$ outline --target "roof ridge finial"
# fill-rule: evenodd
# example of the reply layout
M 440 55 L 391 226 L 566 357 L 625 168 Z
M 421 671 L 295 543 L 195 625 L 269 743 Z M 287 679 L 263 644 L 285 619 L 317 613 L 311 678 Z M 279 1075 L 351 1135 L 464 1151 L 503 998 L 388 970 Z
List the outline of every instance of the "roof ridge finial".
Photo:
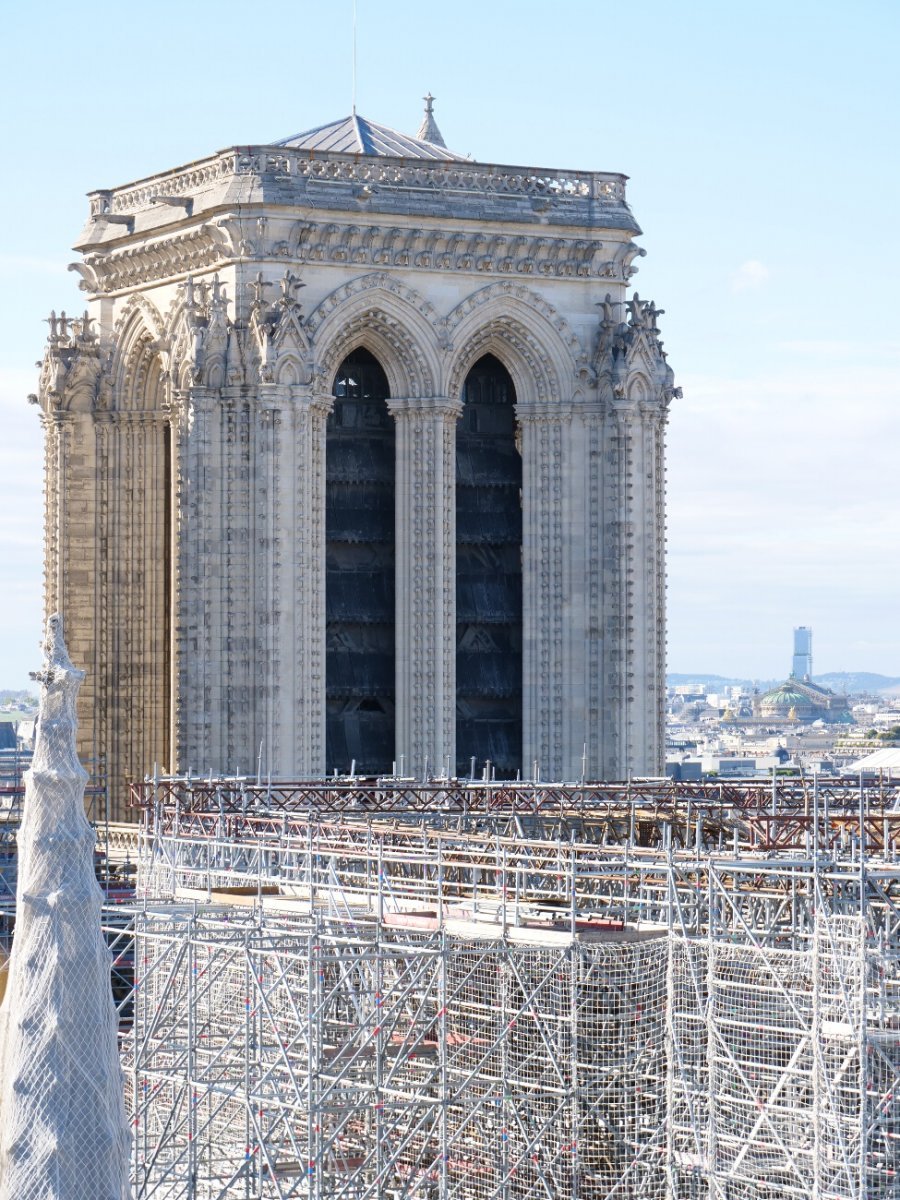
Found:
M 423 121 L 416 135 L 418 139 L 446 148 L 446 144 L 434 118 L 433 106 L 435 98 L 429 91 L 423 98 L 426 106 Z

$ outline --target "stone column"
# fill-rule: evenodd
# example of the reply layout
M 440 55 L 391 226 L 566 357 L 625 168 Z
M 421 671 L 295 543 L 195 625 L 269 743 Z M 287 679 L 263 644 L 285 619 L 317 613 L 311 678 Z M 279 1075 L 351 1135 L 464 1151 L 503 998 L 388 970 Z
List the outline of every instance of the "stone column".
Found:
M 566 437 L 572 409 L 555 404 L 517 405 L 523 464 L 523 776 L 530 777 L 536 760 L 542 779 L 557 780 L 570 771 L 570 723 L 565 696 L 565 656 L 564 633 L 565 606 L 570 590 L 570 560 L 565 517 Z
M 100 723 L 108 735 L 108 777 L 114 819 L 126 819 L 124 810 L 116 814 L 116 804 L 125 800 L 124 782 L 129 778 L 140 779 L 158 763 L 160 769 L 169 769 L 169 706 L 168 599 L 169 567 L 166 513 L 166 413 L 160 410 L 113 411 L 107 433 L 111 478 L 121 491 L 118 502 L 100 514 L 101 542 L 107 549 L 107 624 L 101 627 L 111 653 L 97 664 L 110 675 L 106 684 L 109 701 L 107 720 Z
M 462 410 L 462 402 L 445 397 L 391 399 L 387 404 L 396 421 L 395 534 L 396 592 L 396 754 L 413 774 L 422 774 L 427 760 L 430 772 L 439 773 L 449 756 L 452 771 L 455 760 L 455 666 L 456 644 L 455 561 L 455 427 Z
M 64 612 L 71 628 L 70 646 L 76 662 L 88 675 L 78 699 L 79 729 L 77 750 L 94 775 L 98 775 L 97 750 L 103 743 L 101 724 L 108 719 L 108 698 L 104 684 L 102 646 L 107 597 L 102 586 L 106 555 L 101 555 L 96 534 L 102 528 L 106 512 L 106 483 L 100 463 L 102 448 L 98 443 L 93 414 L 54 407 L 41 415 L 45 441 L 44 613 Z
M 173 397 L 173 428 L 178 448 L 177 460 L 173 465 L 176 538 L 175 557 L 177 581 L 173 644 L 177 677 L 174 701 L 175 745 L 172 767 L 180 772 L 212 770 L 217 758 L 217 724 L 212 717 L 220 698 L 221 658 L 220 572 L 216 513 L 221 503 L 217 396 L 206 388 L 196 387 Z
M 589 778 L 603 778 L 603 742 L 602 715 L 607 693 L 603 683 L 603 656 L 607 640 L 603 604 L 605 540 L 603 534 L 604 431 L 602 407 L 594 400 L 578 402 L 568 434 L 568 464 L 566 472 L 567 506 L 566 534 L 570 559 L 571 587 L 564 609 L 564 642 L 566 655 L 564 704 L 569 724 L 563 775 L 568 779 Z
M 602 706 L 602 747 L 601 774 L 604 779 L 621 779 L 630 773 L 633 747 L 632 706 L 634 695 L 634 631 L 633 608 L 635 551 L 634 534 L 634 409 L 615 404 L 608 411 L 605 424 L 606 464 L 603 530 L 604 553 L 603 608 L 605 639 L 602 686 L 605 692 L 605 701 Z
M 324 672 L 325 600 L 324 538 L 324 472 L 325 422 L 333 398 L 313 395 L 308 388 L 295 385 L 285 389 L 278 406 L 271 411 L 271 468 L 266 531 L 260 535 L 269 545 L 269 582 L 267 659 L 270 682 L 264 765 L 283 778 L 308 778 L 324 772 L 325 678 Z
M 663 772 L 664 726 L 665 611 L 664 448 L 665 409 L 652 403 L 616 402 L 607 416 L 607 481 L 605 492 L 604 540 L 606 547 L 604 613 L 606 632 L 603 679 L 608 701 L 603 707 L 603 773 L 608 779 Z
M 325 768 L 326 745 L 325 732 L 325 642 L 326 610 L 325 583 L 325 498 L 326 422 L 335 400 L 330 392 L 312 394 L 296 403 L 294 414 L 294 491 L 297 508 L 293 530 L 295 570 L 295 608 L 298 614 L 294 637 L 296 664 L 294 704 L 294 752 L 297 773 L 304 777 L 323 776 Z
M 640 506 L 642 521 L 639 580 L 641 599 L 639 609 L 641 625 L 640 657 L 635 666 L 641 685 L 642 710 L 640 714 L 642 755 L 635 757 L 635 773 L 662 774 L 664 770 L 665 726 L 665 591 L 665 482 L 664 447 L 666 408 L 658 403 L 641 403 L 639 416 L 641 429 Z

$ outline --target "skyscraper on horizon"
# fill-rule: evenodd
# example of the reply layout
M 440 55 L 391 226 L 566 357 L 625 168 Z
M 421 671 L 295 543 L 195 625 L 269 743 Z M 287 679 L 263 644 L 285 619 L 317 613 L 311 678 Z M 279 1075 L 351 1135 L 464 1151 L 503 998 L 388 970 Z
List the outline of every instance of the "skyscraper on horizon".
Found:
M 804 626 L 794 628 L 793 634 L 794 638 L 794 648 L 791 675 L 798 679 L 807 680 L 812 678 L 812 628 Z

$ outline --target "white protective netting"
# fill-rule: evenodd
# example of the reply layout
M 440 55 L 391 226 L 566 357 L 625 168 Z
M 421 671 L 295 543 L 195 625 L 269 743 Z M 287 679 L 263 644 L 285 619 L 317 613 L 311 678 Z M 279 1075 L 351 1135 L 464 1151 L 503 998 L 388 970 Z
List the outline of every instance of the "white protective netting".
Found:
M 63 641 L 61 619 L 49 618 L 43 670 L 39 676 L 42 700 L 32 769 L 26 774 L 25 802 L 18 842 L 19 866 L 15 930 L 6 994 L 0 1012 L 0 1200 L 123 1200 L 131 1194 L 128 1179 L 129 1140 L 117 1043 L 117 1019 L 110 986 L 111 957 L 101 931 L 101 892 L 95 878 L 93 861 L 95 837 L 83 811 L 86 776 L 75 752 L 75 700 L 84 674 L 72 666 Z

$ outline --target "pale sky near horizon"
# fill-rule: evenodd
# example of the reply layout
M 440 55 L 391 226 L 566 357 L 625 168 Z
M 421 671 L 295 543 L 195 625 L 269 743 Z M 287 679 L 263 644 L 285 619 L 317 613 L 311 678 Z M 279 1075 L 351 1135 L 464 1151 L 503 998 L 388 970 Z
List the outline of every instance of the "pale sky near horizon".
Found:
M 480 160 L 626 172 L 630 204 L 644 232 L 634 289 L 666 310 L 660 326 L 683 399 L 672 404 L 668 443 L 669 669 L 769 678 L 788 673 L 793 625 L 812 625 L 816 672 L 865 669 L 900 676 L 897 454 L 900 443 L 900 347 L 895 290 L 900 271 L 899 5 L 893 0 L 716 2 L 615 4 L 602 0 L 422 3 L 403 0 L 358 0 L 358 111 L 370 118 L 414 134 L 429 89 L 447 145 Z M 24 398 L 35 389 L 49 309 L 81 310 L 83 299 L 66 267 L 87 212 L 86 191 L 129 181 L 236 144 L 276 140 L 347 114 L 351 106 L 351 0 L 320 4 L 274 0 L 256 9 L 228 0 L 91 8 L 49 1 L 7 7 L 0 50 L 0 114 L 6 148 L 0 204 L 0 687 L 23 687 L 40 658 L 42 453 L 37 414 Z

